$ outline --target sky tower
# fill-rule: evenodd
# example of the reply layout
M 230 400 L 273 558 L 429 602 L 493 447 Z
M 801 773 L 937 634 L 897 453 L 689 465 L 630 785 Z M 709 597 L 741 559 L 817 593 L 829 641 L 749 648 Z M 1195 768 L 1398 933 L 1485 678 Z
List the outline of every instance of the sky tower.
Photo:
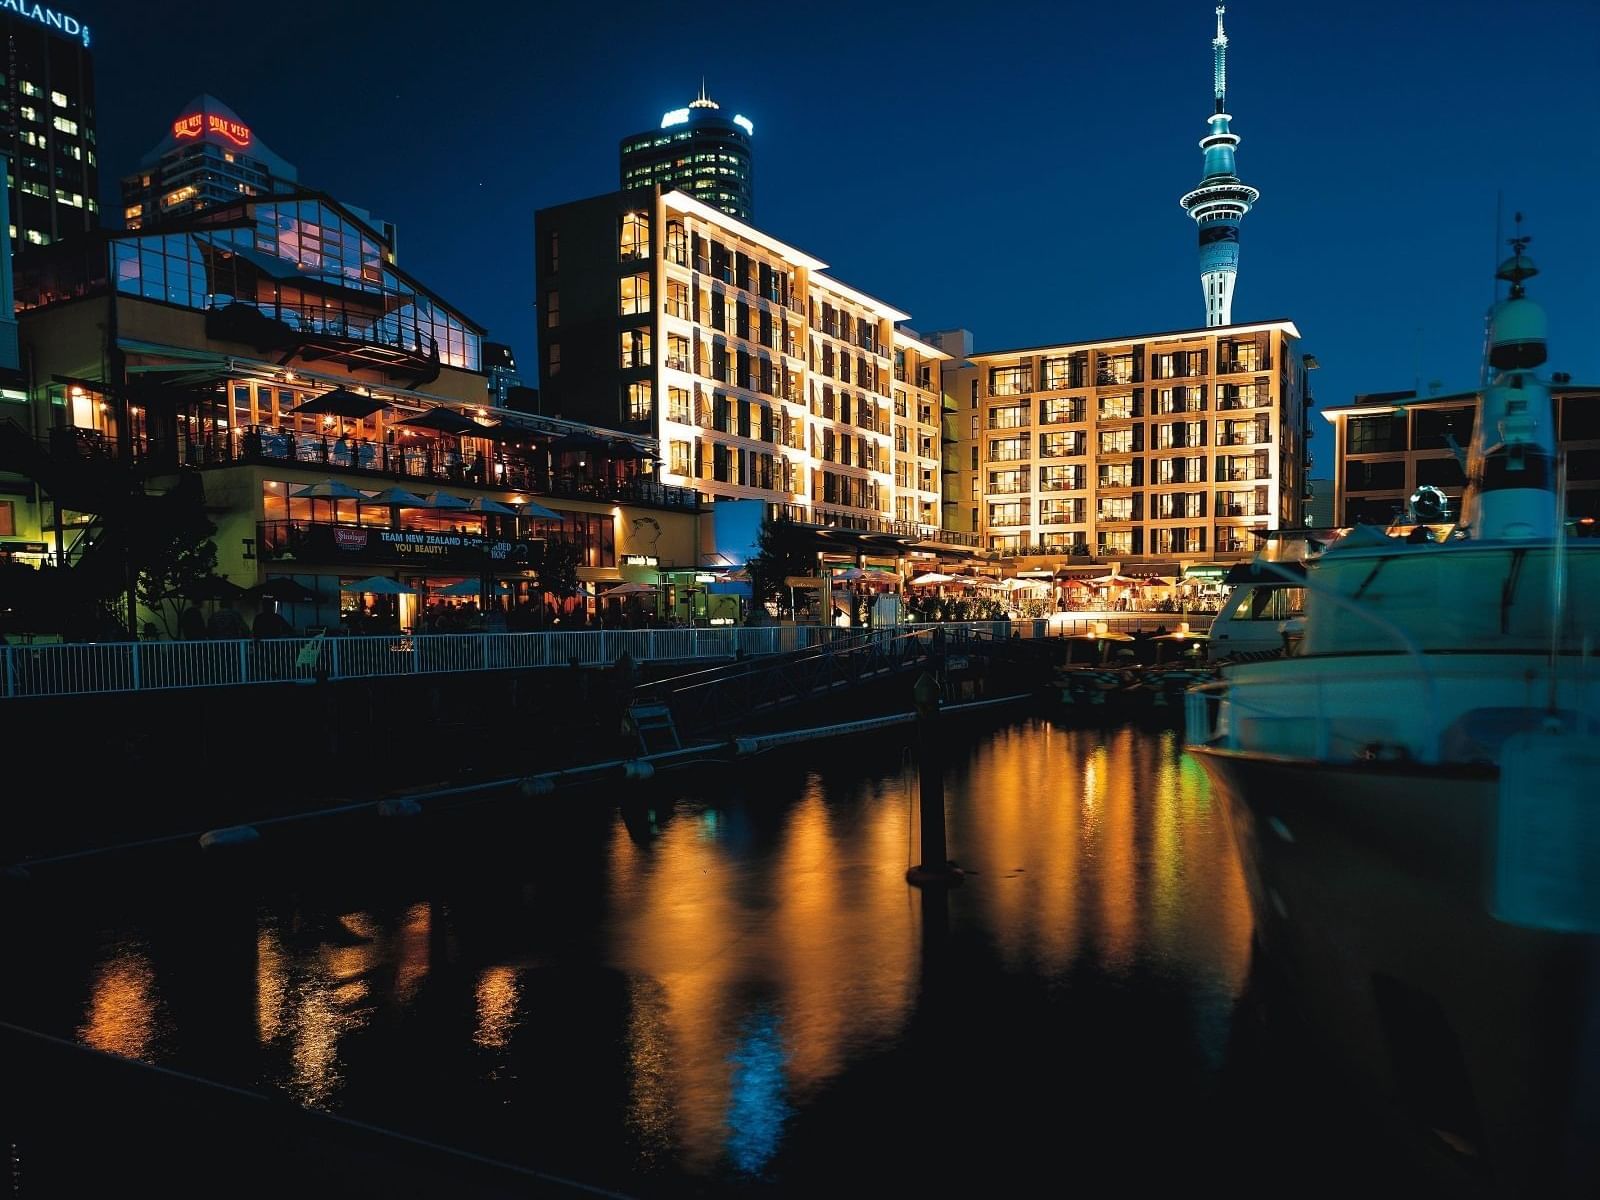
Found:
M 1181 198 L 1180 204 L 1197 222 L 1202 283 L 1206 298 L 1207 326 L 1228 325 L 1231 321 L 1231 302 L 1237 273 L 1240 221 L 1260 196 L 1257 189 L 1241 182 L 1236 173 L 1235 148 L 1241 139 L 1229 129 L 1230 116 L 1226 111 L 1226 55 L 1228 42 L 1223 25 L 1224 5 L 1216 6 L 1217 32 L 1213 41 L 1214 63 L 1214 112 L 1208 119 L 1209 131 L 1199 144 L 1204 152 L 1204 176 L 1199 186 Z

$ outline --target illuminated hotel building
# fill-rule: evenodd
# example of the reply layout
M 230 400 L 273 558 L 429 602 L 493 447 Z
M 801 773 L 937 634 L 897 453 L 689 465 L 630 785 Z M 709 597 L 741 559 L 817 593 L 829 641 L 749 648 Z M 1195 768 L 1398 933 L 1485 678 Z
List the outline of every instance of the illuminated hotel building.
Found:
M 747 223 L 753 219 L 752 122 L 741 114 L 724 115 L 719 105 L 707 97 L 703 83 L 699 96 L 686 107 L 664 113 L 659 129 L 647 130 L 622 139 L 620 153 L 621 188 L 626 191 L 680 191 L 709 206 Z
M 706 500 L 761 499 L 770 515 L 818 525 L 936 538 L 940 533 L 939 429 L 941 351 L 896 328 L 907 314 L 826 274 L 826 263 L 682 193 L 619 192 L 540 211 L 536 216 L 542 410 L 654 436 L 660 441 L 662 483 L 694 489 Z
M 1452 511 L 1458 511 L 1466 477 L 1450 441 L 1463 449 L 1469 444 L 1482 399 L 1476 391 L 1419 397 L 1412 391 L 1357 395 L 1352 404 L 1320 409 L 1323 416 L 1335 429 L 1334 523 L 1343 526 L 1362 524 L 1386 525 L 1404 517 L 1408 499 L 1419 486 L 1436 486 L 1450 498 Z M 1559 445 L 1566 457 L 1567 515 L 1572 518 L 1600 517 L 1600 389 L 1557 382 L 1551 388 L 1556 410 Z
M 981 531 L 984 547 L 1005 556 L 1092 556 L 1104 560 L 1155 559 L 1180 562 L 1248 557 L 1257 545 L 1252 531 L 1301 526 L 1303 513 L 1309 357 L 1296 352 L 1300 334 L 1291 321 L 1277 321 L 972 354 L 946 371 L 945 388 L 955 412 L 955 469 L 947 483 L 947 511 L 958 528 Z
M 32 4 L 0 8 L 8 54 L 0 66 L 4 84 L 4 110 L 0 112 L 0 147 L 10 160 L 9 232 L 12 244 L 19 251 L 90 231 L 98 225 L 98 180 L 94 81 L 90 28 L 74 15 Z

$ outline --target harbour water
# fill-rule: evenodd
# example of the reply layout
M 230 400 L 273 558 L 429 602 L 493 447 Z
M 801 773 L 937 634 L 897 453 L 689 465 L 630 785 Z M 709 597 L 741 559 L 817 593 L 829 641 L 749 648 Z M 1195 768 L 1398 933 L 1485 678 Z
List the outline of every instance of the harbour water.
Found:
M 1291 1017 L 1253 954 L 1251 919 L 1239 866 L 1204 775 L 1169 728 L 1086 728 L 1033 719 L 963 733 L 948 754 L 949 851 L 970 873 L 947 897 L 908 888 L 903 873 L 915 856 L 916 765 L 902 746 L 839 744 L 655 781 L 650 791 L 478 809 L 429 834 L 426 849 L 346 845 L 244 894 L 215 895 L 202 879 L 81 896 L 8 943 L 0 1000 L 5 1021 L 179 1073 L 186 1103 L 205 1108 L 203 1079 L 287 1097 L 297 1104 L 629 1195 L 850 1191 L 864 1187 L 977 1185 L 1008 1191 L 1103 1180 L 1123 1189 L 1182 1183 L 1250 1191 L 1349 1189 L 1381 1170 L 1393 1181 L 1397 1158 Z M 142 1140 L 154 1180 L 186 1150 L 183 1121 Z M 78 1145 L 95 1152 L 105 1122 L 62 1109 Z M 50 1194 L 50 1161 L 23 1158 L 24 1194 Z

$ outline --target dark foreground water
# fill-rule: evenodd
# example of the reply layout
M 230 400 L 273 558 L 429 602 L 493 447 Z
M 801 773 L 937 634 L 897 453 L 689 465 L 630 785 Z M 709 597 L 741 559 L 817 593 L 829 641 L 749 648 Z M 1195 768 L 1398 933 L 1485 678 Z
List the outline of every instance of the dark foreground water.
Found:
M 699 773 L 616 798 L 542 800 L 532 817 L 484 808 L 426 832 L 426 853 L 379 843 L 346 846 L 247 897 L 202 880 L 136 882 L 40 917 L 0 965 L 0 1015 L 113 1054 L 252 1089 L 631 1195 L 770 1190 L 824 1194 L 904 1186 L 1022 1191 L 1167 1185 L 1246 1192 L 1348 1190 L 1388 1167 L 1380 1141 L 1277 1009 L 1252 954 L 1252 925 L 1239 867 L 1203 774 L 1166 730 L 1072 728 L 1039 721 L 953 734 L 948 780 L 949 850 L 972 874 L 943 904 L 903 882 L 914 844 L 915 766 L 899 747 L 837 744 Z M 174 1116 L 141 1135 L 140 1181 L 157 1189 L 205 1109 L 203 1084 L 165 1081 L 154 1104 Z M 59 1111 L 85 1155 L 107 1152 L 105 1106 L 82 1108 L 35 1078 L 21 1092 Z M 55 1163 L 23 1142 L 19 1194 L 50 1195 Z M 293 1152 L 295 1134 L 262 1122 L 262 1157 Z M 373 1194 L 407 1190 L 378 1154 L 369 1180 Z M 119 1079 L 117 1103 L 143 1109 L 138 1084 Z M 255 1169 L 241 1159 L 218 1195 L 249 1182 Z M 319 1166 L 302 1187 L 314 1195 L 329 1185 Z

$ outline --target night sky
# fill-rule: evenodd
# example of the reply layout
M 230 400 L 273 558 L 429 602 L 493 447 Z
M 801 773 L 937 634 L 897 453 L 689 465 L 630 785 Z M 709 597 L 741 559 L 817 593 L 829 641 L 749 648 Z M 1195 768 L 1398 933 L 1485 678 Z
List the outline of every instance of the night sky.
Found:
M 69 7 L 95 27 L 103 206 L 118 215 L 117 184 L 197 92 L 215 93 L 313 185 L 400 225 L 400 263 L 516 349 L 525 374 L 536 364 L 532 220 L 536 208 L 617 188 L 617 141 L 691 99 L 704 73 L 711 97 L 755 122 L 756 224 L 827 262 L 837 277 L 909 311 L 921 331 L 964 325 L 984 350 L 1194 326 L 1204 321 L 1193 224 L 1176 202 L 1200 177 L 1214 19 L 1210 0 L 1082 4 L 847 4 L 810 18 L 804 5 L 537 4 L 417 3 L 205 6 L 151 1 Z M 1235 320 L 1292 317 L 1323 367 L 1312 379 L 1320 403 L 1346 402 L 1355 391 L 1476 384 L 1498 202 L 1526 213 L 1541 274 L 1533 288 L 1551 314 L 1552 368 L 1600 384 L 1600 68 L 1600 5 L 1591 0 L 1537 3 L 1237 3 L 1229 4 L 1229 98 L 1242 178 L 1264 194 L 1244 224 Z

